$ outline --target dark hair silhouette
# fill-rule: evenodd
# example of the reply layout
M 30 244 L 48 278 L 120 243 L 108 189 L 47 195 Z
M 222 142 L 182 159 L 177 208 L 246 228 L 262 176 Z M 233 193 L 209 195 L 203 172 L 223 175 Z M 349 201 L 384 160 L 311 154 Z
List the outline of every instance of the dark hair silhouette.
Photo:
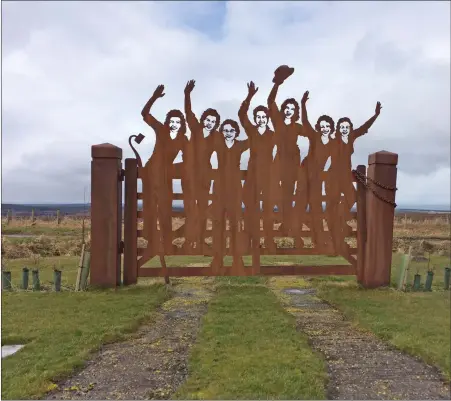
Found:
M 315 130 L 319 132 L 320 132 L 321 129 L 320 124 L 321 121 L 325 121 L 329 123 L 331 128 L 331 130 L 330 134 L 332 134 L 335 130 L 335 125 L 333 119 L 329 116 L 327 115 L 323 115 L 319 117 L 315 126 Z
M 202 113 L 200 121 L 203 122 L 207 117 L 209 115 L 216 117 L 216 122 L 214 128 L 213 126 L 213 130 L 217 130 L 217 129 L 220 124 L 220 116 L 218 112 L 215 109 L 209 108 Z
M 299 120 L 300 114 L 300 107 L 298 102 L 293 98 L 288 98 L 290 99 L 286 99 L 282 104 L 280 110 L 282 114 L 284 114 L 284 110 L 289 103 L 293 104 L 295 108 L 294 113 L 292 118 L 292 122 L 295 122 Z
M 266 107 L 262 105 L 258 105 L 253 111 L 254 122 L 256 122 L 257 113 L 260 111 L 263 111 L 265 114 L 269 122 L 270 117 L 269 116 L 269 109 Z
M 350 132 L 354 131 L 353 130 L 353 125 L 351 121 L 348 117 L 342 117 L 344 118 L 340 118 L 337 123 L 337 130 L 339 131 L 341 123 L 346 122 L 348 122 L 350 126 Z
M 180 118 L 181 127 L 180 128 L 179 133 L 181 133 L 185 134 L 186 132 L 186 122 L 184 114 L 179 110 L 175 109 L 172 109 L 167 113 L 164 124 L 166 126 L 168 126 L 171 118 L 176 117 Z
M 219 129 L 219 132 L 223 133 L 223 129 L 226 124 L 229 124 L 235 129 L 236 133 L 235 138 L 239 136 L 240 132 L 240 128 L 237 122 L 231 119 L 228 119 L 224 120 Z

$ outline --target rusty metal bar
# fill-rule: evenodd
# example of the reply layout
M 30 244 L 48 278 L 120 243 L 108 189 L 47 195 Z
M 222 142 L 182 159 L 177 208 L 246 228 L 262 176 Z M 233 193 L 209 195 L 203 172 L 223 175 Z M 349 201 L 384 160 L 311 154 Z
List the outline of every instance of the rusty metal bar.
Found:
M 305 275 L 310 276 L 333 275 L 355 275 L 355 270 L 353 266 L 349 265 L 338 265 L 310 266 L 295 265 L 291 266 L 260 266 L 260 275 L 268 275 L 272 276 L 283 275 Z M 212 276 L 213 274 L 211 267 L 168 267 L 169 273 L 172 277 Z M 164 277 L 164 268 L 151 268 L 141 267 L 139 270 L 139 277 Z M 220 276 L 236 276 L 231 270 L 231 266 L 225 266 L 221 272 Z M 239 272 L 241 276 L 249 276 L 253 275 L 251 266 L 246 266 L 244 270 Z
M 132 158 L 127 158 L 125 161 L 125 194 L 124 217 L 124 260 L 123 279 L 124 285 L 136 284 L 137 282 L 138 267 L 137 262 L 137 217 L 136 219 L 137 211 L 137 160 Z
M 357 225 L 358 223 L 357 232 L 357 280 L 360 284 L 363 278 L 364 262 L 365 254 L 366 232 L 367 229 L 366 224 L 366 189 L 363 183 L 359 182 L 357 184 Z M 359 165 L 356 170 L 361 176 L 366 176 L 366 165 Z

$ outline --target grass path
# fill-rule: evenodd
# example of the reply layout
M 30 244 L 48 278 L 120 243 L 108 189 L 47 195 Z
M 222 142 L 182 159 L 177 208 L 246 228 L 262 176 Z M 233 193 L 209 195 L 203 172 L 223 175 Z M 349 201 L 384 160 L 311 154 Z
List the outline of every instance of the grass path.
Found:
M 218 278 L 216 295 L 211 301 L 208 312 L 205 316 L 197 344 L 193 347 L 189 367 L 189 377 L 173 397 L 179 399 L 325 399 L 324 387 L 326 376 L 323 359 L 309 348 L 306 337 L 299 334 L 296 330 L 294 319 L 284 310 L 276 296 L 266 287 L 264 278 L 253 277 L 251 278 Z

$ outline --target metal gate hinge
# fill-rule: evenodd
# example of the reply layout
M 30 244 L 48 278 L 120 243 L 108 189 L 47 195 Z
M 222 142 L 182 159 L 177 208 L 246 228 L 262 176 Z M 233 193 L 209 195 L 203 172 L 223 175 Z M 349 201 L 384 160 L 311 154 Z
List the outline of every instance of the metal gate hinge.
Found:
M 124 242 L 122 241 L 120 241 L 119 246 L 119 254 L 123 254 L 124 252 Z
M 125 175 L 125 170 L 123 169 L 121 169 L 119 175 L 119 181 L 124 181 Z

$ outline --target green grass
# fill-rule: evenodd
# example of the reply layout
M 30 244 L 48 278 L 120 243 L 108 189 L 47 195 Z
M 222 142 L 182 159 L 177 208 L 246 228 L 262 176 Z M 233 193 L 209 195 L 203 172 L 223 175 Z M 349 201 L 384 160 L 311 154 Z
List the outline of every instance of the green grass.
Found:
M 217 277 L 218 288 L 203 322 L 199 338 L 190 357 L 190 376 L 174 397 L 182 399 L 324 399 L 325 366 L 322 358 L 311 350 L 305 337 L 296 331 L 294 318 L 285 311 L 274 294 L 265 287 L 268 277 Z M 45 392 L 53 379 L 69 374 L 75 368 L 80 367 L 91 351 L 97 349 L 102 342 L 116 340 L 125 333 L 134 330 L 168 295 L 159 285 L 147 287 L 139 285 L 114 292 L 54 293 L 12 292 L 2 294 L 3 309 L 2 344 L 27 343 L 26 347 L 13 356 L 3 360 L 2 379 L 2 397 L 12 399 L 37 397 Z M 318 288 L 318 295 L 334 305 L 361 327 L 372 332 L 400 349 L 437 366 L 450 378 L 450 293 L 443 290 L 443 268 L 449 265 L 449 257 L 432 256 L 431 263 L 436 266 L 432 292 L 400 292 L 393 289 L 363 290 L 357 286 L 355 277 L 343 276 L 316 277 L 310 282 Z M 41 258 L 40 267 L 41 284 L 51 285 L 53 280 L 53 264 L 59 265 L 63 271 L 63 286 L 74 287 L 77 271 L 78 257 Z M 261 263 L 269 265 L 284 263 L 319 265 L 345 263 L 342 259 L 322 256 L 282 257 L 261 256 Z M 13 287 L 20 284 L 22 266 L 32 267 L 29 258 L 8 261 L 8 270 L 12 271 Z M 168 266 L 207 263 L 212 259 L 200 256 L 167 257 Z M 411 285 L 415 271 L 421 272 L 423 284 L 428 262 L 412 262 L 408 281 Z M 402 257 L 394 253 L 391 279 L 393 287 L 397 284 Z M 154 267 L 159 266 L 159 258 L 154 258 L 147 266 Z M 245 263 L 250 266 L 251 258 L 245 257 Z M 231 264 L 231 258 L 225 258 L 225 264 Z
M 2 344 L 26 344 L 26 346 L 15 354 L 2 360 L 2 399 L 36 399 L 50 389 L 53 381 L 71 374 L 76 368 L 80 368 L 89 357 L 91 352 L 96 351 L 102 344 L 118 340 L 138 328 L 141 323 L 152 316 L 153 311 L 169 296 L 163 285 L 139 286 L 124 288 L 117 291 L 104 291 L 49 293 L 18 292 L 2 293 Z
M 450 266 L 450 258 L 445 256 L 431 255 L 430 267 L 434 266 L 433 290 L 443 290 L 444 286 L 444 268 Z M 409 268 L 409 272 L 407 278 L 408 289 L 412 286 L 415 274 L 418 272 L 421 276 L 422 288 L 425 282 L 428 268 L 428 261 L 423 261 L 419 262 L 411 261 Z M 391 277 L 391 282 L 393 286 L 396 286 L 399 278 L 402 260 L 402 255 L 398 253 L 393 255 Z
M 288 255 L 272 256 L 264 255 L 260 257 L 260 265 L 274 265 L 288 263 L 295 265 L 324 265 L 349 264 L 343 257 L 331 257 L 319 255 L 295 256 Z M 165 257 L 166 263 L 168 267 L 185 266 L 196 263 L 203 263 L 207 264 L 211 262 L 212 257 L 208 257 L 195 255 L 190 255 L 188 256 L 169 256 Z M 158 255 L 143 265 L 143 267 L 161 267 Z M 243 261 L 246 266 L 252 266 L 252 256 L 243 256 Z M 227 255 L 224 259 L 224 264 L 228 266 L 232 266 L 232 257 Z
M 354 278 L 336 277 L 327 277 L 315 278 L 312 282 L 318 289 L 318 296 L 326 300 L 343 312 L 346 317 L 355 322 L 361 327 L 374 333 L 382 339 L 390 343 L 406 353 L 420 357 L 425 361 L 440 368 L 447 378 L 451 379 L 450 368 L 451 363 L 450 356 L 450 291 L 443 291 L 444 266 L 450 265 L 447 257 L 433 256 L 430 261 L 437 266 L 432 287 L 433 292 L 402 292 L 391 289 L 363 290 L 358 287 Z M 427 262 L 412 262 L 408 283 L 413 282 L 413 275 L 419 270 L 424 284 Z M 401 255 L 395 254 L 393 258 L 391 283 L 392 287 L 397 284 L 401 265 Z
M 179 399 L 325 399 L 325 366 L 322 358 L 311 350 L 305 337 L 296 331 L 294 318 L 285 311 L 273 293 L 267 288 L 253 284 L 263 284 L 267 281 L 263 277 L 219 278 L 217 292 L 210 304 L 208 312 L 204 319 L 197 343 L 193 348 L 189 362 L 189 377 L 173 397 Z
M 41 286 L 45 288 L 50 288 L 53 284 L 53 267 L 55 266 L 62 271 L 61 281 L 62 291 L 68 289 L 73 290 L 75 286 L 77 274 L 78 265 L 80 257 L 71 256 L 67 257 L 62 257 L 49 257 L 41 258 L 39 262 L 39 275 Z M 29 275 L 29 287 L 31 290 L 32 282 L 32 275 L 31 270 L 35 268 L 33 264 L 33 259 L 9 259 L 5 269 L 11 271 L 11 283 L 14 289 L 19 289 L 22 281 L 22 269 L 27 266 L 30 270 Z

